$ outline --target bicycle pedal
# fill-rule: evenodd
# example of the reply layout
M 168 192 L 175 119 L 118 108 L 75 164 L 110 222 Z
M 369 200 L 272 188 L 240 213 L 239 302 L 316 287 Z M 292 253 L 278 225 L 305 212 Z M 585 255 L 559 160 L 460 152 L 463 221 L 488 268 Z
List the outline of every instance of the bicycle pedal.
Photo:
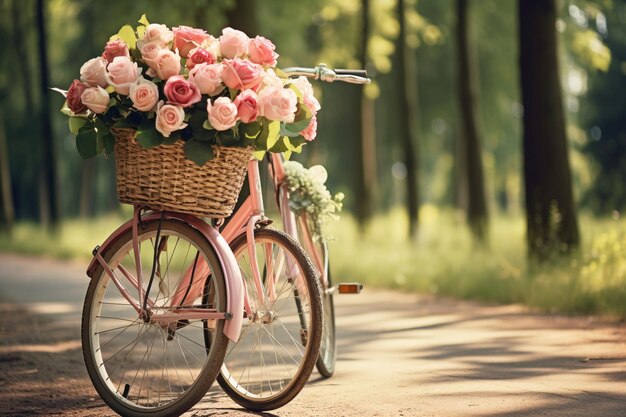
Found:
M 340 294 L 359 294 L 362 290 L 363 289 L 363 285 L 359 283 L 340 283 L 337 285 L 337 289 Z

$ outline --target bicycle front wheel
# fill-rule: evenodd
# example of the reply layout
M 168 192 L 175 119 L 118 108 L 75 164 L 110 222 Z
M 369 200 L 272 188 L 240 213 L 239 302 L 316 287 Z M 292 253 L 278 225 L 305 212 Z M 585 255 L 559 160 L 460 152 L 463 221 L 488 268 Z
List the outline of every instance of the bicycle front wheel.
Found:
M 237 343 L 230 342 L 218 380 L 224 391 L 237 403 L 250 410 L 261 411 L 276 409 L 291 401 L 301 390 L 309 378 L 318 356 L 323 324 L 321 288 L 310 261 L 299 244 L 286 234 L 277 230 L 264 228 L 255 230 L 254 243 L 256 250 L 256 260 L 251 260 L 245 234 L 240 235 L 230 245 L 237 258 L 246 287 L 249 305 L 240 338 Z M 261 282 L 255 282 L 253 271 L 254 262 L 258 267 Z
M 146 292 L 150 276 L 155 276 L 147 299 L 147 314 L 140 315 L 123 294 L 108 273 L 99 265 L 89 285 L 83 310 L 82 325 L 83 353 L 88 373 L 101 398 L 116 412 L 125 416 L 161 416 L 180 415 L 199 401 L 207 391 L 219 372 L 227 345 L 227 340 L 223 333 L 224 319 L 210 319 L 226 312 L 226 289 L 223 271 L 213 248 L 201 233 L 185 223 L 171 220 L 141 222 L 138 235 L 143 283 L 143 287 L 139 290 L 136 278 L 135 253 L 131 229 L 102 254 L 107 266 L 130 295 L 138 298 L 139 291 Z M 204 345 L 208 333 L 213 341 L 210 346 Z M 185 319 L 167 319 L 167 315 L 185 317 Z M 193 278 L 185 280 L 186 275 Z

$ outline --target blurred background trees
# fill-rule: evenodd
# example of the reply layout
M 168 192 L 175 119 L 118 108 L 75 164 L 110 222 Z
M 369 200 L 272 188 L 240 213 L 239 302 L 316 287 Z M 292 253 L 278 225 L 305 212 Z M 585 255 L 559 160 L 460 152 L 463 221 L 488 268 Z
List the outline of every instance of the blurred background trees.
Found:
M 280 66 L 312 66 L 322 61 L 332 67 L 366 67 L 376 80 L 371 86 L 315 85 L 322 101 L 318 139 L 297 158 L 309 164 L 323 163 L 329 171 L 329 189 L 346 193 L 346 208 L 365 226 L 373 215 L 401 206 L 409 216 L 407 236 L 419 235 L 420 207 L 454 213 L 467 221 L 479 240 L 489 232 L 488 212 L 494 216 L 519 216 L 528 212 L 529 224 L 536 219 L 533 189 L 541 191 L 541 239 L 537 240 L 529 226 L 528 242 L 549 240 L 548 245 L 576 247 L 576 210 L 592 210 L 599 215 L 623 210 L 626 203 L 626 0 L 545 0 L 534 2 L 513 0 L 313 0 L 307 2 L 238 0 L 190 0 L 183 3 L 57 0 L 0 0 L 0 39 L 6 47 L 0 48 L 0 146 L 1 226 L 9 231 L 15 219 L 53 224 L 59 219 L 95 216 L 117 210 L 112 160 L 81 161 L 64 119 L 58 113 L 63 98 L 43 88 L 43 84 L 67 88 L 87 59 L 98 56 L 109 36 L 125 23 L 134 23 L 145 11 L 152 22 L 202 27 L 217 36 L 226 24 L 271 38 L 277 46 Z M 534 25 L 533 15 L 546 20 L 546 30 L 553 30 L 555 50 L 551 52 L 542 41 L 524 52 L 526 25 Z M 538 61 L 534 80 L 551 83 L 552 91 L 524 81 L 529 58 Z M 563 112 L 559 124 L 551 124 L 552 109 Z M 562 100 L 544 108 L 548 98 L 561 94 Z M 559 194 L 571 192 L 562 204 Z M 532 143 L 550 148 L 527 148 Z M 531 2 L 537 10 L 525 13 Z

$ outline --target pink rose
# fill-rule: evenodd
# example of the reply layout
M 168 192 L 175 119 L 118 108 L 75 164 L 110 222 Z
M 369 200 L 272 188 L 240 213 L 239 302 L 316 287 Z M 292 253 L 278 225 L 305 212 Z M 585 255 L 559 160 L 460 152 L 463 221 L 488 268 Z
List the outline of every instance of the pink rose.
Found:
M 224 83 L 227 87 L 240 90 L 257 88 L 263 79 L 264 73 L 262 67 L 247 60 L 236 58 L 231 60 L 227 59 L 222 62 L 223 67 L 222 78 Z
M 110 98 L 106 90 L 98 86 L 96 87 L 91 87 L 85 89 L 81 96 L 81 100 L 84 105 L 88 107 L 91 111 L 98 114 L 102 114 L 107 110 Z
M 90 86 L 94 87 L 96 86 L 105 87 L 107 86 L 106 71 L 107 62 L 103 57 L 98 57 L 88 60 L 80 69 L 80 80 Z
M 121 56 L 114 58 L 113 62 L 109 64 L 107 68 L 106 79 L 109 84 L 113 86 L 116 92 L 123 95 L 128 95 L 129 93 L 130 85 L 136 82 L 141 72 L 136 63 L 132 62 L 129 57 Z
M 228 27 L 223 29 L 222 34 L 219 39 L 221 53 L 223 57 L 230 59 L 246 55 L 249 41 L 249 37 L 243 32 Z
M 217 57 L 221 57 L 221 49 L 219 40 L 214 37 L 210 35 L 209 36 L 202 44 L 201 47 L 204 49 L 208 50 L 211 54 L 217 58 Z
M 222 80 L 221 76 L 223 68 L 221 64 L 198 64 L 189 72 L 189 80 L 197 86 L 201 94 L 207 94 L 211 96 L 217 95 L 223 91 Z
M 320 104 L 314 95 L 313 88 L 307 77 L 301 76 L 291 81 L 298 89 L 302 94 L 303 102 L 306 107 L 310 110 L 313 115 L 317 114 L 321 107 Z
M 189 107 L 193 104 L 199 102 L 201 99 L 201 94 L 197 86 L 184 78 L 184 77 L 180 75 L 169 77 L 164 87 L 164 93 L 168 100 L 168 104 L 174 104 L 183 107 Z
M 87 87 L 84 83 L 78 80 L 74 80 L 67 92 L 66 101 L 67 99 L 67 105 L 71 111 L 75 114 L 80 114 L 86 112 L 87 108 L 81 99 L 81 96 Z
M 198 64 L 204 63 L 208 64 L 212 64 L 216 62 L 216 58 L 213 53 L 201 47 L 193 48 L 189 53 L 186 63 L 186 68 L 191 69 Z
M 257 90 L 259 90 L 268 87 L 272 87 L 277 86 L 282 87 L 284 84 L 282 79 L 276 75 L 276 74 L 272 69 L 268 69 L 263 77 L 262 83 L 261 84 Z
M 168 47 L 168 44 L 173 40 L 174 36 L 173 32 L 166 27 L 165 25 L 161 24 L 149 24 L 146 29 L 143 39 L 144 43 L 156 42 L 162 47 Z
M 152 68 L 155 66 L 155 63 L 160 51 L 164 49 L 159 42 L 151 42 L 143 44 L 140 48 L 140 50 L 142 58 L 147 65 Z
M 257 93 L 252 90 L 248 89 L 240 92 L 240 94 L 236 96 L 233 102 L 237 108 L 237 114 L 240 120 L 245 123 L 248 123 L 256 120 L 259 114 L 259 106 Z
M 126 44 L 122 40 L 118 39 L 119 40 L 109 41 L 106 45 L 102 56 L 106 59 L 109 63 L 113 61 L 115 57 L 121 56 L 130 57 L 129 50 Z
M 269 40 L 261 36 L 256 36 L 255 38 L 250 40 L 248 46 L 248 51 L 251 61 L 258 64 L 268 66 L 276 66 L 278 55 L 275 51 L 275 45 Z
M 137 84 L 131 84 L 129 92 L 129 96 L 133 103 L 133 107 L 141 111 L 150 111 L 154 109 L 158 101 L 159 93 L 157 85 L 152 82 L 141 77 L 139 77 Z
M 170 50 L 166 49 L 161 49 L 158 53 L 156 58 L 154 62 L 154 67 L 150 66 L 155 72 L 157 77 L 163 80 L 166 80 L 172 76 L 178 75 L 181 69 L 181 65 L 180 56 Z
M 188 58 L 189 52 L 196 47 L 202 44 L 204 40 L 208 39 L 209 35 L 203 30 L 194 28 L 187 26 L 181 26 L 173 28 L 174 38 L 174 45 L 178 50 L 181 57 Z
M 155 126 L 156 130 L 160 132 L 165 137 L 169 137 L 173 131 L 184 129 L 187 125 L 184 121 L 185 113 L 182 107 L 174 105 L 166 104 L 162 101 L 159 101 L 157 108 Z
M 275 121 L 282 121 L 288 123 L 292 123 L 294 120 L 297 103 L 297 94 L 290 88 L 277 87 L 268 87 L 262 90 L 259 94 L 260 110 L 260 114 L 270 120 Z
M 317 120 L 316 116 L 313 116 L 308 126 L 302 131 L 300 133 L 307 141 L 311 141 L 315 139 L 317 131 Z
M 219 131 L 223 131 L 233 127 L 237 121 L 237 108 L 233 102 L 227 97 L 218 97 L 212 105 L 211 100 L 207 100 L 207 105 L 208 119 L 212 127 Z

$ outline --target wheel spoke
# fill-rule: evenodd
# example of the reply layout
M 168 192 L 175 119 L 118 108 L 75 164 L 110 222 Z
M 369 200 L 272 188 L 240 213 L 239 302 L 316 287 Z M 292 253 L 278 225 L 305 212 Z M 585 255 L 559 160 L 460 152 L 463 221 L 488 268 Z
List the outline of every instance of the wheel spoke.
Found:
M 166 414 L 179 414 L 198 402 L 219 371 L 228 342 L 222 332 L 223 320 L 218 320 L 215 330 L 208 329 L 205 321 L 200 320 L 167 322 L 157 319 L 162 313 L 177 311 L 168 304 L 188 288 L 180 283 L 194 258 L 202 260 L 211 271 L 211 281 L 206 283 L 196 275 L 193 283 L 204 286 L 194 291 L 196 299 L 184 301 L 186 305 L 224 311 L 226 299 L 224 276 L 216 254 L 211 245 L 196 229 L 178 222 L 164 220 L 159 243 L 155 239 L 158 221 L 149 220 L 139 227 L 139 246 L 144 252 L 144 268 L 155 264 L 155 276 L 159 281 L 154 283 L 149 309 L 140 315 L 121 295 L 109 276 L 101 270 L 90 282 L 85 308 L 83 340 L 89 337 L 89 343 L 82 343 L 90 348 L 85 357 L 94 366 L 88 367 L 89 375 L 101 394 L 119 415 L 132 414 L 137 407 L 146 408 L 148 414 L 157 407 Z M 123 264 L 130 268 L 135 264 L 132 233 L 121 236 L 112 249 L 102 254 L 109 268 L 115 269 Z M 205 345 L 204 340 L 209 331 L 212 345 Z M 157 245 L 156 261 L 153 257 Z M 149 253 L 152 261 L 146 260 Z M 143 282 L 144 291 L 148 282 Z

